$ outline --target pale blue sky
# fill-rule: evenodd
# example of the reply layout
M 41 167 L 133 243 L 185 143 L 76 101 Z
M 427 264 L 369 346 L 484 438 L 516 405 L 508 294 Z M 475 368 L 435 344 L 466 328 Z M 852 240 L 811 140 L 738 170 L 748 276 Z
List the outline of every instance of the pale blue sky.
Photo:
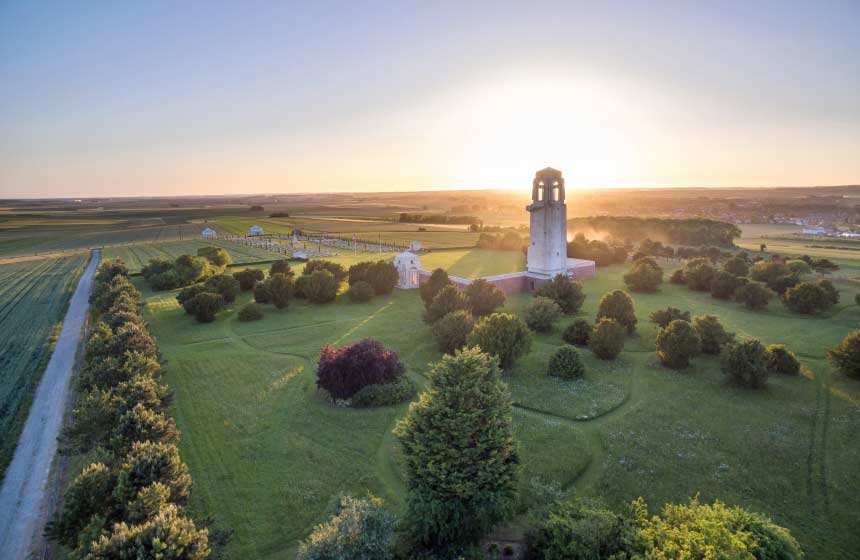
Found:
M 307 2 L 4 2 L 0 2 L 0 197 L 63 196 L 411 189 L 466 186 L 505 187 L 528 185 L 533 171 L 546 165 L 560 167 L 574 186 L 737 186 L 860 183 L 860 2 L 431 2 Z

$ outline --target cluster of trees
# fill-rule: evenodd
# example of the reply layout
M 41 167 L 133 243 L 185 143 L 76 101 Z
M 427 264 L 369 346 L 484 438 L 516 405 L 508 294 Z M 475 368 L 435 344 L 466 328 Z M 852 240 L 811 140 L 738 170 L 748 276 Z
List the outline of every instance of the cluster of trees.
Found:
M 616 513 L 597 501 L 562 498 L 552 503 L 541 512 L 528 532 L 529 557 L 537 560 L 595 558 L 777 558 L 785 560 L 800 560 L 804 555 L 799 545 L 788 530 L 776 524 L 766 516 L 737 507 L 729 507 L 719 501 L 704 505 L 695 497 L 687 504 L 666 504 L 658 515 L 649 516 L 647 504 L 640 498 L 631 503 L 622 513 Z
M 376 262 L 361 262 L 350 267 L 348 271 L 348 282 L 350 287 L 346 293 L 351 301 L 361 302 L 368 301 L 375 295 L 390 294 L 397 285 L 399 278 L 399 274 L 396 268 L 392 263 L 381 260 Z
M 194 284 L 183 289 L 178 293 L 176 298 L 178 302 L 189 315 L 193 315 L 198 322 L 212 322 L 220 311 L 226 306 L 234 302 L 241 289 L 240 281 L 236 279 L 234 275 L 223 274 L 208 277 L 205 282 Z
M 678 245 L 702 246 L 706 245 L 729 246 L 733 244 L 733 240 L 741 235 L 740 229 L 734 224 L 703 218 L 682 219 L 611 216 L 601 216 L 597 217 L 577 218 L 569 220 L 569 229 L 593 230 L 608 233 L 617 239 L 630 239 L 661 238 Z
M 588 240 L 583 233 L 577 233 L 571 241 L 567 243 L 567 256 L 571 258 L 576 258 L 595 261 L 596 265 L 601 267 L 613 264 L 625 262 L 628 256 L 629 251 L 629 247 L 623 244 L 615 242 L 606 242 L 599 240 Z
M 802 276 L 813 271 L 807 260 L 799 259 L 783 262 L 776 260 L 751 262 L 747 254 L 742 252 L 725 259 L 720 270 L 708 258 L 697 258 L 688 260 L 682 269 L 676 270 L 669 281 L 674 283 L 685 284 L 691 289 L 699 291 L 709 291 L 713 297 L 720 299 L 734 299 L 750 309 L 763 309 L 775 294 L 779 295 L 784 305 L 790 310 L 801 313 L 815 313 L 829 309 L 839 301 L 839 292 L 829 280 L 803 281 Z
M 515 231 L 509 230 L 502 233 L 496 234 L 486 232 L 482 232 L 479 236 L 477 242 L 477 247 L 481 249 L 498 250 L 519 251 L 524 249 L 525 242 L 522 236 Z
M 187 255 L 181 255 L 172 261 L 168 259 L 160 258 L 151 259 L 141 272 L 149 285 L 155 290 L 169 290 L 201 282 L 213 275 L 222 273 L 228 264 L 232 263 L 231 257 L 223 248 L 212 246 L 208 246 L 198 249 L 197 256 Z
M 700 353 L 720 356 L 722 369 L 732 383 L 750 388 L 761 388 L 765 386 L 769 375 L 774 374 L 797 375 L 802 367 L 796 356 L 783 345 L 773 344 L 766 347 L 756 339 L 735 340 L 735 335 L 727 331 L 715 315 L 706 314 L 690 319 L 690 313 L 673 307 L 651 313 L 650 320 L 659 326 L 656 342 L 656 353 L 662 364 L 673 369 L 686 368 L 693 357 Z
M 105 261 L 97 271 L 91 302 L 96 322 L 88 339 L 83 368 L 78 381 L 78 395 L 72 423 L 64 432 L 62 452 L 88 453 L 100 459 L 84 468 L 68 487 L 61 509 L 48 526 L 48 535 L 73 551 L 74 557 L 91 559 L 152 558 L 199 560 L 210 555 L 208 530 L 197 526 L 184 510 L 191 487 L 191 479 L 177 449 L 179 432 L 167 412 L 170 396 L 168 388 L 159 382 L 161 371 L 157 347 L 140 313 L 140 293 L 128 282 L 126 266 L 119 261 Z
M 477 216 L 463 215 L 435 214 L 426 214 L 406 213 L 404 212 L 399 214 L 399 221 L 403 223 L 418 223 L 441 224 L 459 224 L 468 225 L 481 223 L 481 219 Z
M 387 349 L 379 342 L 372 339 L 366 339 L 339 348 L 327 343 L 320 351 L 317 370 L 317 387 L 327 392 L 330 399 L 337 403 L 361 407 L 394 404 L 410 398 L 414 393 L 414 387 L 405 375 L 405 369 L 396 352 Z
M 605 360 L 614 360 L 623 349 L 626 338 L 629 334 L 634 332 L 638 321 L 636 317 L 632 298 L 622 290 L 615 290 L 604 295 L 599 304 L 595 322 L 592 326 L 586 319 L 577 319 L 562 332 L 562 340 L 568 344 L 580 346 L 588 346 L 596 357 Z

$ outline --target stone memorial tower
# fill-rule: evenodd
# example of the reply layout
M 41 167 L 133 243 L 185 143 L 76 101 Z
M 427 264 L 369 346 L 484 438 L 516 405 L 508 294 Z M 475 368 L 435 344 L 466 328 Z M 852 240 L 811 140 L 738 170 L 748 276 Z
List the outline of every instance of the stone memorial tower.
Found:
M 552 277 L 558 274 L 568 274 L 567 255 L 566 210 L 564 180 L 560 171 L 549 167 L 537 172 L 533 181 L 532 202 L 526 209 L 530 212 L 530 238 L 527 256 L 527 269 L 529 273 Z

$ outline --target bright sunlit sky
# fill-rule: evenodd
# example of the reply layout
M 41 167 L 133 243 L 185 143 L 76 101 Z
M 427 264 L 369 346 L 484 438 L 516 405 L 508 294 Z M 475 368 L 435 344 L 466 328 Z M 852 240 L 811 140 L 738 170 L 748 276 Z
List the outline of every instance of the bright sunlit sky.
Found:
M 0 2 L 0 197 L 57 197 L 331 191 L 369 191 L 467 187 L 528 188 L 535 170 L 550 165 L 563 171 L 570 187 L 792 186 L 860 183 L 860 2 L 531 2 L 343 2 Z

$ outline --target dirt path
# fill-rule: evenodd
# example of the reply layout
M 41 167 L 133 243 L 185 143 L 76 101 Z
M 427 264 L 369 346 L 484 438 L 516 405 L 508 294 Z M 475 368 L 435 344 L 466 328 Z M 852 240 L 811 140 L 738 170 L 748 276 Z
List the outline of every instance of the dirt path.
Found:
M 43 512 L 49 493 L 47 483 L 57 449 L 57 442 L 69 394 L 70 380 L 83 327 L 88 310 L 88 298 L 92 285 L 94 272 L 99 260 L 99 252 L 95 251 L 70 301 L 56 345 L 41 379 L 11 463 L 6 472 L 0 491 L 0 550 L 4 559 L 17 560 L 27 558 L 33 544 L 42 534 Z

